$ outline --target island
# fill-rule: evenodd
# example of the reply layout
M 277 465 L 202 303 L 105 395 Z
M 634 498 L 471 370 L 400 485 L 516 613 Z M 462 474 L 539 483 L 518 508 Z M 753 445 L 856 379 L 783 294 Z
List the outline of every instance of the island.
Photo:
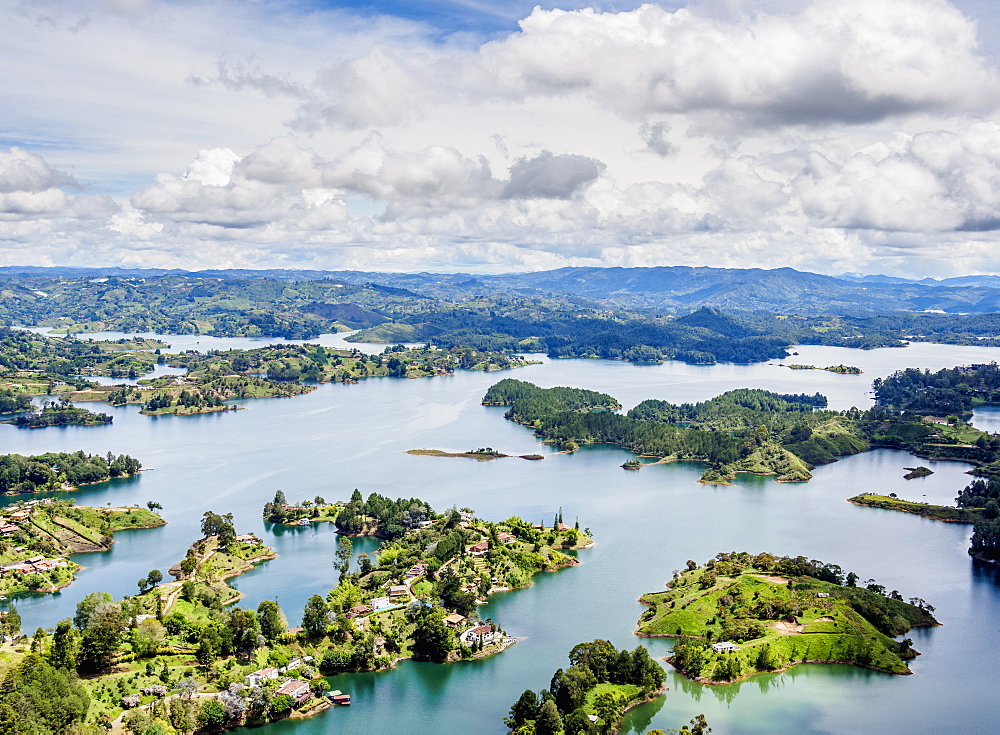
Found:
M 863 494 L 851 498 L 847 501 L 858 505 L 911 513 L 935 520 L 973 524 L 973 532 L 968 553 L 979 561 L 995 564 L 1000 562 L 1000 478 L 992 474 L 985 479 L 979 478 L 974 480 L 958 494 L 955 507 L 902 500 L 892 493 L 888 496 Z
M 708 466 L 699 481 L 706 484 L 731 484 L 740 473 L 773 475 L 778 482 L 805 482 L 812 478 L 811 469 L 840 457 L 882 447 L 904 450 L 923 458 L 966 462 L 975 466 L 970 474 L 985 476 L 1000 474 L 1000 438 L 974 427 L 955 414 L 940 418 L 945 413 L 985 403 L 992 388 L 969 389 L 963 382 L 937 392 L 912 387 L 922 381 L 933 387 L 936 374 L 904 371 L 874 382 L 878 402 L 869 410 L 829 411 L 825 395 L 783 394 L 757 389 L 734 389 L 703 402 L 676 404 L 656 399 L 644 400 L 621 415 L 619 402 L 608 394 L 568 387 L 542 388 L 528 382 L 507 378 L 491 386 L 482 399 L 483 406 L 508 406 L 503 417 L 532 429 L 543 441 L 571 451 L 584 444 L 607 443 L 660 462 L 691 460 L 705 462 Z M 1000 398 L 1000 371 L 995 365 L 952 369 L 978 386 L 995 386 Z M 623 467 L 634 470 L 642 467 L 631 460 Z M 930 470 L 915 468 L 916 476 L 924 476 Z M 914 405 L 911 392 L 919 393 L 918 403 Z M 951 381 L 952 370 L 940 371 Z
M 138 595 L 115 601 L 107 593 L 91 593 L 77 605 L 77 614 L 49 631 L 38 629 L 30 640 L 20 634 L 16 609 L 0 614 L 0 624 L 14 639 L 0 648 L 10 665 L 0 679 L 5 691 L 43 686 L 46 702 L 57 702 L 62 724 L 77 723 L 144 732 L 150 727 L 225 730 L 287 718 L 307 717 L 351 700 L 325 677 L 340 673 L 388 669 L 404 658 L 447 664 L 494 655 L 516 642 L 497 623 L 478 614 L 478 607 L 497 591 L 529 585 L 533 574 L 576 566 L 574 551 L 594 544 L 586 531 L 562 523 L 561 511 L 554 514 L 554 525 L 532 524 L 515 516 L 497 524 L 476 518 L 472 511 L 454 509 L 438 514 L 420 499 L 396 499 L 355 491 L 349 500 L 330 503 L 321 498 L 289 505 L 280 490 L 264 510 L 288 520 L 333 521 L 340 535 L 334 565 L 340 581 L 331 591 L 312 595 L 302 611 L 301 624 L 291 626 L 276 600 L 263 600 L 255 610 L 238 607 L 240 595 L 227 581 L 274 557 L 274 551 L 253 533 L 236 534 L 231 514 L 205 512 L 201 522 L 202 536 L 169 572 L 177 579 L 167 582 L 156 568 L 137 582 Z M 355 555 L 350 535 L 372 535 L 384 540 L 376 556 Z
M 538 454 L 516 455 L 510 455 L 500 452 L 489 447 L 470 450 L 466 452 L 448 452 L 443 450 L 431 449 L 412 449 L 405 453 L 418 456 L 424 456 L 454 458 L 464 458 L 473 459 L 479 461 L 488 461 L 515 456 L 522 459 L 534 461 L 545 459 L 544 455 Z
M 862 374 L 862 370 L 855 366 L 849 366 L 841 364 L 820 368 L 814 365 L 808 364 L 782 364 L 781 366 L 794 370 L 821 370 L 841 374 L 850 374 L 855 375 Z
M 924 466 L 919 466 L 915 467 L 907 467 L 903 468 L 908 471 L 903 477 L 907 480 L 915 479 L 933 474 L 933 471 Z
M 62 500 L 47 498 L 23 501 L 0 509 L 0 596 L 54 592 L 72 583 L 80 566 L 69 559 L 71 555 L 106 551 L 110 550 L 115 532 L 132 529 L 146 529 L 164 525 L 166 521 L 151 508 L 128 507 L 110 508 L 79 506 L 72 499 Z
M 851 664 L 890 674 L 911 674 L 905 662 L 917 655 L 910 639 L 892 640 L 915 627 L 939 625 L 932 615 L 934 608 L 918 597 L 905 601 L 897 590 L 888 591 L 872 579 L 859 588 L 857 574 L 845 574 L 839 566 L 801 557 L 781 557 L 766 553 L 721 553 L 702 566 L 692 561 L 668 583 L 669 591 L 644 594 L 639 601 L 650 607 L 640 618 L 637 634 L 641 636 L 678 638 L 669 661 L 682 674 L 705 684 L 730 683 L 762 672 L 781 671 L 799 663 L 832 663 Z
M 104 413 L 93 413 L 87 409 L 74 406 L 70 401 L 64 399 L 57 401 L 43 401 L 40 410 L 26 412 L 12 419 L 5 420 L 0 423 L 8 424 L 21 428 L 41 428 L 53 426 L 65 426 L 69 425 L 88 426 L 106 425 L 112 423 L 113 417 Z
M 564 671 L 561 667 L 553 674 L 548 689 L 537 693 L 530 689 L 525 690 L 512 706 L 504 723 L 512 733 L 568 733 L 613 732 L 618 727 L 625 712 L 635 706 L 652 700 L 664 692 L 665 671 L 650 656 L 645 647 L 637 646 L 633 651 L 619 650 L 607 640 L 599 639 L 575 645 L 568 656 L 570 666 Z
M 0 493 L 7 495 L 27 494 L 50 491 L 67 491 L 117 478 L 125 478 L 139 473 L 142 466 L 139 461 L 127 455 L 115 455 L 110 452 L 105 456 L 84 454 L 83 450 L 71 453 L 56 452 L 30 456 L 15 454 L 0 455 Z

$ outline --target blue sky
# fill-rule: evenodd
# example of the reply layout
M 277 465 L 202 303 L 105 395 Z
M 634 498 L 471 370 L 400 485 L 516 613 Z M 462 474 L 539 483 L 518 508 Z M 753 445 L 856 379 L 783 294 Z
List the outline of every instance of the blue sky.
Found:
M 14 0 L 0 6 L 0 264 L 143 265 L 162 267 L 290 267 L 489 272 L 581 265 L 703 265 L 801 268 L 826 273 L 858 271 L 920 277 L 1000 272 L 1000 66 L 1000 10 L 985 0 L 703 0 L 642 5 L 635 2 L 551 3 L 444 0 L 438 3 L 275 0 Z

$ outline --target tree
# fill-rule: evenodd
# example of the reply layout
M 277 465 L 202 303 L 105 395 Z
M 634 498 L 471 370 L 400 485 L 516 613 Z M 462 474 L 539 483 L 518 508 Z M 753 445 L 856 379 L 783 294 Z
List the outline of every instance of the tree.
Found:
M 233 633 L 235 649 L 243 653 L 249 653 L 259 647 L 261 635 L 259 623 L 256 615 L 251 611 L 238 607 L 231 611 L 228 620 L 228 626 Z
M 626 697 L 620 693 L 615 691 L 609 691 L 599 694 L 594 701 L 594 710 L 596 715 L 600 718 L 602 732 L 606 733 L 611 732 L 621 716 L 624 708 L 627 703 Z
M 20 634 L 21 630 L 22 621 L 15 604 L 10 604 L 7 610 L 0 615 L 0 639 L 4 636 L 15 637 Z
M 52 646 L 49 652 L 49 661 L 55 668 L 72 670 L 76 668 L 77 653 L 76 636 L 71 619 L 67 618 L 60 621 L 57 625 L 54 633 Z
M 76 613 L 73 619 L 73 623 L 78 630 L 84 630 L 90 624 L 91 618 L 95 615 L 98 608 L 104 605 L 112 603 L 113 599 L 110 593 L 102 592 L 93 592 L 85 596 L 76 606 Z
M 111 666 L 126 629 L 127 621 L 117 603 L 107 603 L 99 606 L 91 616 L 86 627 L 82 632 L 77 667 L 81 673 L 95 673 L 105 670 Z
M 59 669 L 46 663 L 38 654 L 29 653 L 17 666 L 7 673 L 0 688 L 0 733 L 65 733 L 74 723 L 82 721 L 89 707 L 90 700 L 86 690 L 75 677 L 64 669 Z
M 563 729 L 563 722 L 558 709 L 553 700 L 548 699 L 540 706 L 535 726 L 537 735 L 555 735 Z
M 287 630 L 287 621 L 277 602 L 270 600 L 264 600 L 259 605 L 257 609 L 257 615 L 260 631 L 266 640 L 273 642 L 282 634 Z
M 353 542 L 348 536 L 338 536 L 338 549 L 336 552 L 336 558 L 333 567 L 339 571 L 339 581 L 342 582 L 348 571 L 353 553 Z
M 515 703 L 511 707 L 509 713 L 508 724 L 512 730 L 517 729 L 527 721 L 536 719 L 539 707 L 537 694 L 531 690 L 526 689 Z
M 272 700 L 270 706 L 271 713 L 279 715 L 291 711 L 296 701 L 290 696 L 286 694 L 277 694 Z
M 154 587 L 162 581 L 163 577 L 162 573 L 156 569 L 152 569 L 147 576 L 147 580 L 150 586 Z
M 198 724 L 201 728 L 208 729 L 220 729 L 227 723 L 227 714 L 225 706 L 216 698 L 210 698 L 202 702 L 201 708 L 198 718 Z
M 712 728 L 709 727 L 704 714 L 699 714 L 690 721 L 690 727 L 687 725 L 683 725 L 679 731 L 680 734 L 697 735 L 705 735 L 712 732 Z
M 328 624 L 329 616 L 329 607 L 325 600 L 318 595 L 313 595 L 307 602 L 303 613 L 302 626 L 308 636 L 316 638 L 325 635 Z
M 228 545 L 235 537 L 235 533 L 232 514 L 219 515 L 211 511 L 206 511 L 203 515 L 201 526 L 201 532 L 205 537 L 214 536 L 219 537 L 219 544 L 222 546 Z
M 449 653 L 455 646 L 455 635 L 443 622 L 445 615 L 444 610 L 438 607 L 430 608 L 421 606 L 412 614 L 415 619 L 416 627 L 413 633 L 413 652 L 419 658 L 426 658 L 436 662 L 443 662 Z
M 146 504 L 149 510 L 152 511 L 158 510 L 162 510 L 162 505 L 155 501 L 148 501 Z

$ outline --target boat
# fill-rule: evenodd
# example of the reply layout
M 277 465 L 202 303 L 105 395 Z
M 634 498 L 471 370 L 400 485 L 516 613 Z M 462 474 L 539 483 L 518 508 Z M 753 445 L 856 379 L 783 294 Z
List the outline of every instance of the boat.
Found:
M 349 706 L 351 704 L 350 695 L 342 693 L 340 690 L 330 690 L 325 693 L 325 697 L 334 704 L 337 705 Z

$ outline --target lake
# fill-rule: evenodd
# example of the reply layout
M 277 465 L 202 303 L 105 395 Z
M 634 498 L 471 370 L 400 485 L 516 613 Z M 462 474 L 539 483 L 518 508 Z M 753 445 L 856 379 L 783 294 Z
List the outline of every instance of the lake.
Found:
M 451 665 L 404 662 L 391 672 L 331 677 L 333 687 L 351 693 L 353 704 L 309 720 L 268 725 L 265 732 L 302 735 L 340 730 L 356 733 L 503 732 L 502 716 L 525 688 L 542 689 L 576 643 L 601 637 L 630 649 L 641 642 L 657 657 L 669 654 L 671 641 L 634 638 L 641 593 L 658 590 L 688 558 L 702 563 L 722 550 L 768 551 L 829 561 L 934 605 L 942 626 L 909 633 L 922 655 L 912 663 L 913 676 L 895 677 L 848 666 L 809 665 L 723 687 L 703 687 L 668 670 L 667 695 L 626 715 L 624 732 L 676 728 L 703 712 L 715 733 L 994 732 L 992 705 L 1000 662 L 992 648 L 1000 622 L 1000 589 L 995 570 L 973 562 L 966 552 L 971 527 L 847 504 L 844 499 L 862 491 L 893 492 L 910 499 L 949 504 L 969 480 L 966 464 L 917 460 L 902 451 L 878 450 L 819 467 L 809 484 L 777 484 L 770 478 L 743 476 L 735 487 L 700 486 L 701 464 L 659 465 L 628 473 L 619 467 L 630 454 L 612 447 L 594 445 L 567 456 L 542 445 L 529 431 L 502 418 L 504 409 L 479 405 L 485 389 L 503 377 L 608 391 L 627 408 L 646 398 L 696 402 L 736 387 L 827 394 L 832 408 L 869 407 L 871 380 L 904 367 L 938 368 L 1000 359 L 1000 349 L 916 344 L 904 349 L 860 350 L 803 346 L 787 362 L 858 365 L 861 376 L 792 370 L 776 365 L 642 365 L 593 360 L 543 360 L 543 364 L 501 373 L 465 373 L 420 380 L 378 378 L 352 385 L 328 384 L 303 397 L 238 402 L 246 411 L 179 417 L 141 417 L 137 407 L 93 406 L 114 415 L 113 425 L 26 431 L 0 425 L 3 452 L 75 451 L 129 453 L 150 469 L 139 476 L 74 492 L 79 502 L 92 505 L 160 502 L 168 526 L 119 534 L 109 553 L 74 557 L 86 567 L 73 585 L 58 594 L 17 601 L 26 632 L 72 615 L 78 600 L 92 590 L 134 595 L 137 579 L 175 564 L 198 535 L 203 512 L 234 513 L 237 533 L 256 532 L 281 555 L 235 581 L 247 606 L 277 598 L 294 626 L 308 597 L 333 587 L 336 538 L 331 525 L 273 529 L 261 521 L 261 507 L 281 488 L 291 502 L 315 497 L 346 500 L 353 490 L 427 499 L 436 509 L 470 506 L 484 519 L 501 520 L 512 515 L 549 523 L 561 506 L 565 520 L 591 529 L 598 545 L 579 552 L 580 566 L 537 577 L 533 588 L 494 595 L 479 615 L 492 618 L 521 641 L 498 657 Z M 406 455 L 410 448 L 464 450 L 488 445 L 507 453 L 543 453 L 545 461 L 444 459 Z M 263 341 L 164 336 L 174 350 L 259 346 Z M 1000 411 L 977 411 L 976 423 L 989 430 L 1000 428 Z M 935 473 L 906 482 L 903 468 L 919 461 Z M 316 341 L 342 345 L 343 334 Z

